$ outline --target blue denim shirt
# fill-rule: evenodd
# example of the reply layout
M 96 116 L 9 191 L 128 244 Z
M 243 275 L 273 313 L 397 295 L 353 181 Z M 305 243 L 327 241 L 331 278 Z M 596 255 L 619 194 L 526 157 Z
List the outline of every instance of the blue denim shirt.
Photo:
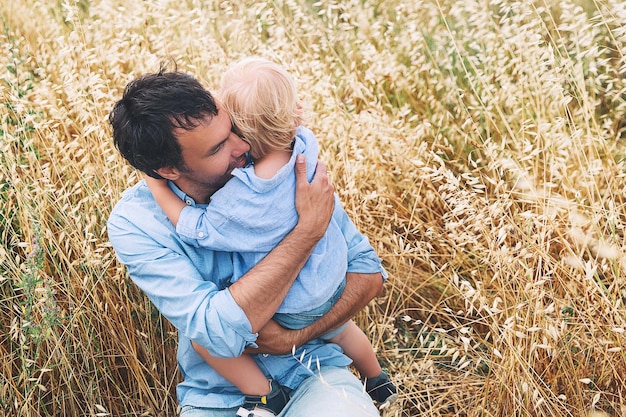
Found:
M 228 252 L 214 251 L 191 245 L 183 241 L 156 202 L 144 180 L 127 190 L 112 211 L 107 226 L 109 238 L 119 260 L 126 265 L 131 279 L 146 294 L 156 307 L 178 330 L 178 365 L 184 379 L 177 387 L 179 405 L 222 408 L 236 407 L 244 402 L 240 391 L 212 369 L 195 351 L 191 345 L 191 339 L 205 347 L 213 355 L 219 357 L 239 357 L 246 346 L 253 346 L 257 335 L 251 332 L 251 324 L 228 290 L 233 274 L 233 255 Z M 346 366 L 351 362 L 337 345 L 316 339 L 300 347 L 291 355 L 255 355 L 255 360 L 267 376 L 277 380 L 283 385 L 295 389 L 301 381 L 311 375 L 308 367 L 327 366 Z M 357 247 L 365 239 L 357 230 L 341 207 L 336 207 L 334 216 L 347 239 L 350 247 Z M 195 202 L 172 184 L 169 184 L 179 197 L 192 206 L 196 206 Z
M 253 164 L 233 171 L 233 178 L 211 197 L 211 202 L 205 209 L 187 206 L 182 210 L 177 225 L 177 232 L 191 245 L 222 251 L 233 252 L 234 274 L 231 281 L 235 282 L 269 253 L 296 225 L 298 218 L 294 200 L 296 182 L 294 171 L 296 155 L 305 154 L 308 169 L 307 176 L 310 182 L 313 176 L 318 156 L 318 144 L 312 132 L 301 125 L 297 130 L 290 160 L 270 180 L 256 177 Z M 318 308 L 330 298 L 345 278 L 346 272 L 371 273 L 384 272 L 380 260 L 366 238 L 350 229 L 351 234 L 344 237 L 340 225 L 342 210 L 337 210 L 333 216 L 324 235 L 317 244 L 277 311 L 279 313 L 300 313 Z M 341 207 L 337 197 L 334 205 Z M 349 254 L 347 239 L 351 239 Z

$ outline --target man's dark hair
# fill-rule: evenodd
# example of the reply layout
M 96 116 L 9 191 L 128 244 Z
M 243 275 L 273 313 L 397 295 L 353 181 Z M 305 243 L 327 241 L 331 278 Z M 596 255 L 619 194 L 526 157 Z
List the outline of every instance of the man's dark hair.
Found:
M 214 117 L 219 112 L 211 94 L 192 76 L 175 70 L 169 71 L 162 65 L 159 72 L 138 77 L 127 85 L 121 98 L 115 105 L 108 117 L 112 127 L 114 144 L 121 154 L 132 166 L 153 177 L 160 178 L 154 171 L 164 167 L 173 167 L 181 170 L 185 169 L 180 146 L 173 130 L 179 128 L 191 130 L 198 126 L 201 121 Z

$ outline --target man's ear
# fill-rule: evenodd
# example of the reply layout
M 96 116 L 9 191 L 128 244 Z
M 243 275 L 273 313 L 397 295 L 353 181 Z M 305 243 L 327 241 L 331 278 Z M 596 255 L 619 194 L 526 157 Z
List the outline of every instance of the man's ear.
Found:
M 163 167 L 155 170 L 153 171 L 163 178 L 168 180 L 175 181 L 180 177 L 180 171 L 173 167 Z

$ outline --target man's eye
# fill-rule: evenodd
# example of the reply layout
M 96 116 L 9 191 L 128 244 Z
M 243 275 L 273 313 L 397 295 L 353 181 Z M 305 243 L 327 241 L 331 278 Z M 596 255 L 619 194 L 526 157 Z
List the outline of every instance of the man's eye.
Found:
M 224 145 L 224 142 L 223 142 L 219 144 L 212 150 L 211 155 L 213 155 L 217 153 L 221 150 Z

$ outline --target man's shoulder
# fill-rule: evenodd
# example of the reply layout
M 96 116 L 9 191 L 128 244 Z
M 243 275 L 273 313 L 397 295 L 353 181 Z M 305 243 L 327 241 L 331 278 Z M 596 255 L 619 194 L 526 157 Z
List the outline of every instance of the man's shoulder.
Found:
M 144 180 L 142 180 L 124 191 L 119 201 L 114 206 L 109 216 L 109 222 L 110 222 L 119 217 L 126 218 L 130 217 L 141 216 L 154 205 L 154 201 L 151 197 L 151 194 Z
M 158 206 L 144 180 L 142 180 L 125 191 L 113 208 L 107 220 L 107 233 L 110 240 L 117 252 L 135 253 L 146 248 L 139 248 L 147 242 L 158 242 L 160 246 L 176 245 L 172 237 L 175 233 L 174 226 L 168 221 L 166 216 Z

